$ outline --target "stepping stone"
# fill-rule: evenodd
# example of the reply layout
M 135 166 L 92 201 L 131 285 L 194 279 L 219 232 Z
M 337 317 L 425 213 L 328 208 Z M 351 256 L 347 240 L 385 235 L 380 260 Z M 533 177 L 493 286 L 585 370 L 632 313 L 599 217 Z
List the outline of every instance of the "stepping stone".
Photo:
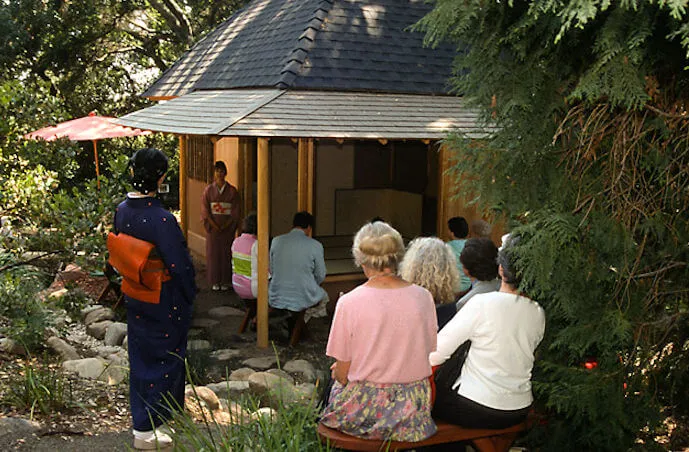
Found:
M 192 319 L 191 326 L 195 328 L 211 328 L 216 326 L 220 324 L 221 323 L 217 320 L 205 318 L 194 318 L 196 319 Z
M 222 349 L 211 352 L 210 356 L 215 359 L 219 361 L 227 361 L 231 359 L 241 355 L 243 353 L 239 350 L 233 349 Z
M 225 306 L 213 308 L 208 311 L 208 315 L 214 318 L 221 318 L 229 316 L 243 317 L 245 315 L 245 311 L 237 308 Z
M 274 356 L 267 356 L 265 357 L 260 357 L 250 358 L 242 362 L 242 365 L 256 369 L 265 370 L 271 368 L 277 364 L 277 358 Z

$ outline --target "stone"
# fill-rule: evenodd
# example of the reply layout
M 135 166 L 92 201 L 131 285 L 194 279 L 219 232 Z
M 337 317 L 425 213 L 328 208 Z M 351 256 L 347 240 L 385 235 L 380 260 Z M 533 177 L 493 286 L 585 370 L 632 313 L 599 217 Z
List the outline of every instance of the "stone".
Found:
M 208 384 L 207 387 L 214 391 L 218 397 L 231 399 L 238 399 L 249 392 L 250 386 L 248 381 L 227 381 L 223 382 Z
M 116 354 L 121 352 L 124 350 L 120 347 L 116 346 L 105 346 L 101 345 L 91 349 L 99 356 L 105 358 L 113 354 Z
M 270 368 L 277 364 L 277 358 L 274 356 L 266 356 L 264 357 L 260 357 L 250 358 L 242 362 L 242 365 L 256 369 L 265 370 Z
M 274 409 L 269 407 L 264 407 L 259 409 L 251 415 L 252 419 L 257 420 L 261 418 L 266 421 L 272 421 L 276 419 L 279 413 Z
M 109 308 L 104 307 L 100 307 L 99 309 L 92 310 L 86 314 L 84 320 L 84 324 L 88 326 L 94 323 L 100 322 L 108 320 L 113 320 L 115 316 L 113 311 Z
M 21 355 L 25 356 L 27 353 L 25 347 L 19 343 L 12 339 L 8 338 L 0 338 L 0 350 L 7 353 L 17 355 Z
M 111 385 L 119 384 L 125 380 L 129 372 L 129 364 L 127 356 L 123 352 L 112 354 L 107 357 L 107 365 L 100 379 Z
M 193 340 L 189 340 L 187 343 L 187 350 L 190 351 L 201 351 L 210 349 L 210 342 L 206 340 L 200 340 L 197 339 Z
M 213 390 L 206 386 L 196 386 L 192 388 L 190 385 L 187 385 L 185 392 L 185 398 L 189 398 L 195 400 L 200 400 L 208 409 L 212 411 L 216 410 L 220 408 L 220 402 L 217 396 Z
M 205 334 L 205 331 L 202 329 L 197 328 L 193 328 L 188 331 L 188 337 L 191 338 L 192 338 Z
M 191 326 L 195 328 L 204 328 L 206 329 L 214 327 L 220 324 L 221 323 L 217 320 L 204 318 L 194 318 L 196 319 L 192 319 Z
M 228 412 L 233 420 L 233 423 L 245 423 L 251 421 L 251 413 L 240 404 L 232 401 L 227 401 L 227 407 L 223 408 L 224 411 Z
M 303 400 L 315 400 L 317 396 L 317 388 L 315 384 L 311 383 L 302 383 L 295 386 L 295 390 L 301 395 Z
M 239 350 L 233 349 L 220 349 L 210 353 L 210 356 L 214 359 L 218 361 L 227 361 L 231 359 L 241 355 L 243 353 Z
M 102 321 L 96 322 L 87 326 L 87 333 L 91 336 L 97 339 L 102 340 L 105 336 L 106 332 L 108 328 L 113 322 L 109 320 Z
M 110 346 L 116 346 L 121 344 L 124 338 L 127 334 L 127 324 L 119 322 L 114 322 L 107 327 L 104 340 L 105 345 Z
M 85 320 L 86 316 L 91 312 L 104 308 L 104 306 L 96 304 L 97 305 L 90 305 L 83 308 L 80 312 L 81 316 L 82 316 L 82 320 Z
M 214 318 L 221 318 L 231 316 L 240 317 L 244 317 L 245 311 L 237 308 L 226 306 L 219 307 L 213 308 L 208 311 L 208 315 Z
M 46 342 L 50 349 L 54 351 L 61 357 L 63 361 L 77 360 L 81 358 L 75 348 L 62 339 L 53 335 L 52 337 L 48 338 Z
M 268 373 L 279 376 L 283 378 L 288 381 L 292 385 L 294 385 L 295 381 L 293 377 L 283 370 L 281 369 L 280 369 L 273 368 L 266 371 Z
M 247 367 L 243 367 L 235 370 L 231 372 L 229 376 L 229 380 L 234 381 L 248 381 L 249 376 L 257 372 L 255 370 Z
M 7 435 L 18 436 L 27 436 L 40 430 L 40 425 L 36 422 L 21 418 L 11 417 L 0 417 L 0 439 Z
M 251 392 L 256 395 L 261 396 L 268 393 L 274 393 L 272 394 L 282 393 L 286 390 L 291 389 L 292 385 L 285 379 L 280 376 L 264 372 L 256 372 L 249 377 L 248 380 Z
M 63 362 L 63 369 L 70 372 L 75 372 L 82 378 L 96 379 L 102 376 L 105 366 L 105 361 L 101 358 L 83 358 L 85 359 L 73 360 Z
M 282 367 L 285 371 L 296 374 L 300 375 L 304 381 L 311 383 L 315 382 L 317 377 L 316 370 L 315 368 L 309 361 L 301 359 L 293 360 L 288 362 Z
M 122 344 L 122 348 L 126 350 L 128 350 L 128 336 L 125 336 L 123 339 Z

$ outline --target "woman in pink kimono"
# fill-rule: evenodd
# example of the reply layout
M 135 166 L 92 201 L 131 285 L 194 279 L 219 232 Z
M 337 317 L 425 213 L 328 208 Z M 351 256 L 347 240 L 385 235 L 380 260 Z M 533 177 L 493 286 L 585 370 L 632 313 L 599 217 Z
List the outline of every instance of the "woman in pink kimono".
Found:
M 225 163 L 221 161 L 217 161 L 214 166 L 214 181 L 205 188 L 202 196 L 201 217 L 206 233 L 206 268 L 208 283 L 212 286 L 212 290 L 228 290 L 231 286 L 232 271 L 231 264 L 231 246 L 234 238 L 239 216 L 240 201 L 237 189 L 226 181 L 227 169 Z

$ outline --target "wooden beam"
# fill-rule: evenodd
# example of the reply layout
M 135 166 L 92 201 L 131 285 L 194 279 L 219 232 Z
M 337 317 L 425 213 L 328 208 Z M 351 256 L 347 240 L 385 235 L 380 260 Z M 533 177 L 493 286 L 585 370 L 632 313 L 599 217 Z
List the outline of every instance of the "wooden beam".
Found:
M 298 146 L 298 211 L 305 211 L 313 213 L 314 183 L 315 155 L 314 148 L 314 140 L 311 138 L 300 138 Z
M 257 194 L 258 246 L 258 288 L 257 311 L 257 347 L 262 348 L 268 347 L 268 298 L 269 244 L 270 206 L 270 188 L 269 184 L 270 172 L 269 160 L 270 156 L 268 138 L 257 138 L 257 177 L 258 181 Z
M 187 183 L 188 179 L 187 174 L 188 170 L 187 165 L 187 135 L 179 135 L 179 199 L 180 217 L 181 229 L 186 239 L 187 238 L 188 230 L 188 219 L 187 196 Z
M 242 176 L 239 188 L 243 197 L 243 211 L 245 215 L 253 210 L 253 168 L 254 162 L 252 150 L 252 139 L 240 138 L 239 144 L 240 172 Z

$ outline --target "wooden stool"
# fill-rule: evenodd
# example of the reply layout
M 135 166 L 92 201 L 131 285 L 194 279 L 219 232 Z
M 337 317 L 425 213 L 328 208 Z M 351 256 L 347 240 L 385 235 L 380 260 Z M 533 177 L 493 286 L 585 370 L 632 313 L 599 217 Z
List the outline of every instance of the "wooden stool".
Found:
M 434 435 L 422 441 L 416 442 L 404 442 L 362 439 L 341 432 L 318 423 L 317 432 L 322 442 L 337 448 L 354 451 L 366 451 L 375 452 L 384 450 L 394 451 L 419 448 L 425 446 L 463 441 L 471 441 L 476 449 L 482 452 L 507 452 L 514 440 L 520 432 L 527 429 L 530 424 L 529 420 L 520 424 L 504 429 L 497 430 L 481 429 L 468 429 L 441 421 L 436 421 L 437 431 Z
M 257 299 L 240 299 L 244 302 L 246 312 L 244 317 L 240 325 L 238 332 L 240 334 L 244 332 L 251 321 L 255 320 L 257 313 Z

